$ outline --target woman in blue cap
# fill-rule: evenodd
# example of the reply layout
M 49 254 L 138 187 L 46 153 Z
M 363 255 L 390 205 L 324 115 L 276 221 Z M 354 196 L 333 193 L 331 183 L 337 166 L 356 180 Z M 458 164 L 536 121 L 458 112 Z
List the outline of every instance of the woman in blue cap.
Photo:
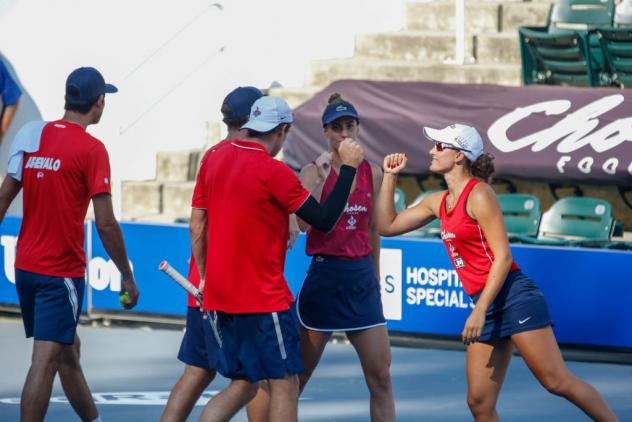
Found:
M 376 230 L 373 217 L 376 198 L 381 186 L 382 174 L 380 167 L 364 160 L 358 168 L 345 209 L 336 226 L 328 234 L 311 227 L 299 220 L 302 231 L 307 231 L 306 253 L 313 258 L 297 300 L 297 309 L 301 326 L 301 349 L 306 371 L 299 377 L 301 392 L 311 376 L 321 357 L 327 343 L 334 331 L 344 331 L 358 354 L 370 394 L 371 421 L 395 421 L 395 409 L 390 374 L 391 357 L 389 340 L 380 297 L 379 272 L 380 237 Z M 309 164 L 302 169 L 299 177 L 304 186 L 322 203 L 327 198 L 336 182 L 341 164 L 338 147 L 345 138 L 358 139 L 360 119 L 354 106 L 336 93 L 331 96 L 322 116 L 324 134 L 329 143 L 329 149 L 314 162 Z

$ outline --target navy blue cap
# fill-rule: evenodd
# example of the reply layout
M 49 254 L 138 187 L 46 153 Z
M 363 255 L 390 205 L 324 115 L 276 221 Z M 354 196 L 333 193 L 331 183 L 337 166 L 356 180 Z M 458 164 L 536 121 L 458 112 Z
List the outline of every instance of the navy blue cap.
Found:
M 230 92 L 225 98 L 222 105 L 222 113 L 226 119 L 237 119 L 246 118 L 250 115 L 252 106 L 254 102 L 263 96 L 263 94 L 258 88 L 251 86 L 244 87 L 239 87 Z
M 91 67 L 81 67 L 71 72 L 66 81 L 66 91 L 65 98 L 67 102 L 75 104 L 87 104 L 96 100 L 101 95 L 108 93 L 115 93 L 119 90 L 113 85 L 107 84 L 99 71 Z
M 322 117 L 322 122 L 323 126 L 329 124 L 338 119 L 342 117 L 352 117 L 359 121 L 360 120 L 357 111 L 351 103 L 347 101 L 342 100 L 331 103 L 326 107 Z

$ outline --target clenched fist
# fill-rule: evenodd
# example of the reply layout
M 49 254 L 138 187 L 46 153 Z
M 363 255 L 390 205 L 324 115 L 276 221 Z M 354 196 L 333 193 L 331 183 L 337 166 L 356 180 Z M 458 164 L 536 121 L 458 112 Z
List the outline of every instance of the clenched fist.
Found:
M 390 154 L 384 157 L 383 168 L 385 173 L 397 174 L 405 168 L 407 162 L 407 158 L 406 154 L 400 153 L 396 153 L 394 154 Z
M 357 168 L 362 161 L 364 157 L 364 152 L 358 142 L 350 138 L 345 138 L 341 143 L 338 149 L 339 154 L 343 164 L 351 166 Z

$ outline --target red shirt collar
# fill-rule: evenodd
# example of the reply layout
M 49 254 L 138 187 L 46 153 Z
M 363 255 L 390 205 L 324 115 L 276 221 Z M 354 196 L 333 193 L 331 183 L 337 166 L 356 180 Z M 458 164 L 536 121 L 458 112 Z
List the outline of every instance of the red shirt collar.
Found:
M 267 151 L 264 147 L 264 146 L 258 143 L 249 141 L 246 141 L 238 139 L 234 139 L 230 141 L 231 144 L 237 147 L 244 148 L 268 153 L 267 152 Z

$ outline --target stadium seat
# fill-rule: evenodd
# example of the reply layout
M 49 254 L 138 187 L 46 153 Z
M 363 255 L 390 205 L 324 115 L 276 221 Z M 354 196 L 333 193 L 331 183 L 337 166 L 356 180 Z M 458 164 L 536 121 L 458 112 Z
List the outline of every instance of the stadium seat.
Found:
M 609 73 L 614 84 L 627 88 L 632 86 L 632 28 L 597 28 L 594 32 L 599 40 L 604 56 L 606 68 Z
M 610 79 L 604 69 L 604 59 L 598 39 L 591 34 L 584 32 L 572 32 L 552 34 L 544 31 L 540 28 L 528 28 L 522 27 L 520 31 L 520 50 L 522 57 L 522 78 L 525 85 L 535 84 L 585 86 L 605 86 L 610 85 Z
M 548 33 L 565 33 L 577 31 L 586 31 L 600 26 L 605 27 L 612 26 L 615 10 L 614 0 L 558 0 L 554 5 L 551 11 L 548 29 Z
M 440 219 L 436 219 L 428 224 L 406 234 L 408 236 L 426 238 L 432 238 L 439 237 L 440 233 Z M 433 193 L 438 192 L 438 190 L 430 190 L 423 192 L 410 204 L 408 208 L 412 208 L 421 202 L 424 198 Z
M 540 200 L 536 196 L 525 194 L 499 194 L 497 197 L 499 201 L 505 224 L 510 241 L 521 241 L 523 236 L 537 237 L 541 218 L 541 213 Z
M 552 34 L 544 31 L 544 28 L 533 28 L 521 27 L 519 32 L 522 62 L 522 73 L 524 85 L 535 84 L 585 86 L 597 86 L 608 85 L 609 81 L 605 76 L 603 70 L 603 58 L 597 41 L 597 50 L 589 45 L 587 33 L 573 32 Z
M 559 0 L 552 8 L 548 24 L 543 27 L 521 27 L 519 31 L 523 78 L 524 84 L 575 85 L 576 86 L 606 86 L 612 83 L 605 69 L 604 57 L 599 40 L 590 30 L 600 26 L 612 26 L 614 12 L 614 0 Z
M 604 247 L 609 244 L 614 226 L 614 221 L 611 204 L 605 200 L 596 198 L 580 197 L 567 197 L 556 201 L 550 209 L 543 214 L 537 244 L 553 244 L 581 246 Z
M 394 195 L 395 208 L 398 213 L 406 209 L 406 203 L 405 198 L 406 200 L 405 194 L 403 190 L 397 187 L 395 190 Z

